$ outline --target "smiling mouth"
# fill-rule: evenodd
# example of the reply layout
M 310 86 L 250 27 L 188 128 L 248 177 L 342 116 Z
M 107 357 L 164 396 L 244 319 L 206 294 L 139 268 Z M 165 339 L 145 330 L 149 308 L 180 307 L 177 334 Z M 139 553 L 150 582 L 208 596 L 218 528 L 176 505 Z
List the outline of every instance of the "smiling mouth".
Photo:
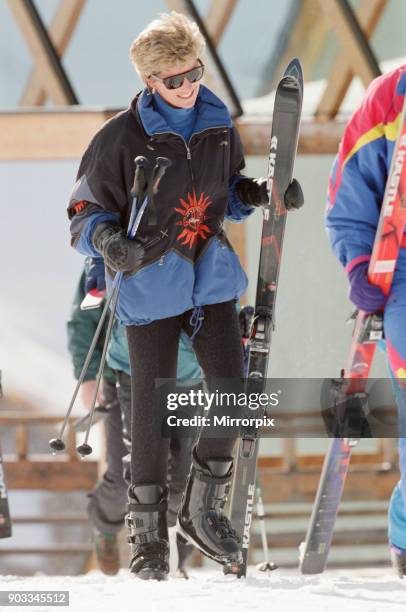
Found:
M 179 94 L 178 95 L 179 98 L 186 100 L 191 98 L 194 94 L 194 90 L 193 90 L 189 93 L 191 94 L 183 95 L 183 96 Z

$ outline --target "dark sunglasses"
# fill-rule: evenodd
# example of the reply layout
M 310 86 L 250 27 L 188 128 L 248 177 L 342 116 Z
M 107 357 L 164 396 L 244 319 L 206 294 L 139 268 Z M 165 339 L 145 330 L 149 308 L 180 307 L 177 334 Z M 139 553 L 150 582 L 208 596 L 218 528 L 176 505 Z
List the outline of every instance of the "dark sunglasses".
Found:
M 198 81 L 203 77 L 204 71 L 204 66 L 201 62 L 199 66 L 192 69 L 179 74 L 170 76 L 165 78 L 162 78 L 156 75 L 150 75 L 157 80 L 163 83 L 168 90 L 174 90 L 180 88 L 183 84 L 186 78 L 190 83 L 194 83 Z

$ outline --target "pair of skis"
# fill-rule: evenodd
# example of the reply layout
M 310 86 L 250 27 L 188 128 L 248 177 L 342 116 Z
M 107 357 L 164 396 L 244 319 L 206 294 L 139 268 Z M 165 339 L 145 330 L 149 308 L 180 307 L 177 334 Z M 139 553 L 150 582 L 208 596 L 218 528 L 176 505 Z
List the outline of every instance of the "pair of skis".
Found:
M 2 451 L 0 445 L 0 539 L 5 538 L 11 537 L 12 533 L 12 527 L 8 501 L 8 492 L 5 477 L 3 460 Z M 0 400 L 3 395 L 2 393 L 1 372 L 0 372 Z
M 300 61 L 295 58 L 288 66 L 277 87 L 274 105 L 268 171 L 268 182 L 269 204 L 264 210 L 264 214 L 259 269 L 254 316 L 248 344 L 249 348 L 249 358 L 246 382 L 246 393 L 263 393 L 265 389 L 272 333 L 274 328 L 275 308 L 282 248 L 286 219 L 286 209 L 284 203 L 284 194 L 292 179 L 293 167 L 297 148 L 303 93 L 303 79 Z M 250 533 L 256 486 L 256 471 L 259 439 L 257 429 L 247 428 L 242 431 L 235 465 L 230 514 L 230 519 L 242 542 L 243 563 L 238 569 L 238 577 L 246 576 Z
M 300 555 L 300 569 L 303 574 L 315 574 L 322 573 L 326 566 L 340 503 L 350 462 L 352 449 L 358 442 L 357 438 L 344 439 L 336 438 L 331 440 L 325 459 L 305 541 L 301 546 Z M 406 227 L 406 98 L 400 121 L 400 129 L 393 155 L 368 272 L 368 278 L 371 283 L 380 287 L 385 294 L 389 295 L 402 238 Z M 356 319 L 347 367 L 342 373 L 340 381 L 331 381 L 337 406 L 347 402 L 358 401 L 362 410 L 362 403 L 366 398 L 366 386 L 376 347 L 376 342 L 383 337 L 382 315 L 376 314 L 368 314 L 359 310 Z

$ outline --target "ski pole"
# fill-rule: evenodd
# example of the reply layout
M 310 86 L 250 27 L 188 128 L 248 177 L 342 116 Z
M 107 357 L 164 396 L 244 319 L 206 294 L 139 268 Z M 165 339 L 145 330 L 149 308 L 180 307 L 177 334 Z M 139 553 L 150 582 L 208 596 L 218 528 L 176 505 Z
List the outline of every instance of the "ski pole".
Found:
M 90 347 L 84 363 L 65 417 L 60 432 L 59 437 L 49 441 L 49 445 L 54 454 L 58 451 L 63 451 L 66 447 L 62 439 L 68 422 L 69 417 L 75 403 L 78 392 L 83 381 L 94 353 L 99 337 L 103 328 L 105 319 L 111 303 L 114 296 L 116 287 L 120 280 L 120 273 L 117 273 L 114 279 L 110 293 L 107 298 L 97 327 Z M 131 194 L 133 198 L 132 207 L 127 233 L 127 237 L 132 229 L 131 225 L 134 221 L 138 200 L 144 195 L 146 187 L 145 180 L 145 168 L 148 162 L 146 158 L 142 156 L 137 156 L 134 161 L 136 167 L 133 188 L 132 186 Z
M 264 556 L 264 562 L 260 563 L 256 566 L 259 571 L 273 571 L 279 567 L 273 562 L 269 562 L 269 553 L 268 549 L 267 536 L 265 526 L 265 515 L 261 492 L 259 485 L 256 489 L 257 497 L 257 516 L 259 520 L 260 524 L 261 537 Z
M 109 321 L 104 342 L 102 354 L 98 373 L 86 432 L 84 442 L 76 448 L 82 458 L 92 453 L 92 447 L 88 444 L 88 440 L 93 420 L 98 392 L 106 360 L 108 346 L 110 341 L 121 284 L 124 274 L 118 271 L 114 279 L 116 286 L 114 290 L 114 296 L 112 303 Z M 140 222 L 150 198 L 156 194 L 160 180 L 171 163 L 167 158 L 158 157 L 145 191 L 142 192 L 142 203 L 138 213 L 136 210 L 136 203 L 137 199 L 135 194 L 128 227 L 127 236 L 130 240 L 134 238 L 138 229 Z M 141 189 L 145 182 L 136 174 L 132 192 L 139 193 L 136 186 L 139 185 Z

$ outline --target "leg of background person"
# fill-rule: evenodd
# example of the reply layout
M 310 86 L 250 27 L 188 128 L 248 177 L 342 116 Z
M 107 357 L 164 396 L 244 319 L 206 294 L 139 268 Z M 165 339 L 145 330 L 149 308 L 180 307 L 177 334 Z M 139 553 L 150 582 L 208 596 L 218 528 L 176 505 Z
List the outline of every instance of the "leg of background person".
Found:
M 106 454 L 107 470 L 93 491 L 89 494 L 88 513 L 94 527 L 94 538 L 97 558 L 100 569 L 106 574 L 114 575 L 120 570 L 120 559 L 117 538 L 117 534 L 123 525 L 126 508 L 127 494 L 127 487 L 122 475 L 122 459 L 126 451 L 122 438 L 121 414 L 117 395 L 116 382 L 104 379 L 104 395 L 109 412 L 105 420 L 106 444 Z
M 123 371 L 117 371 L 117 394 L 120 406 L 121 412 L 122 425 L 123 441 L 126 451 L 122 461 L 122 467 L 123 477 L 128 489 L 131 483 L 131 377 Z
M 393 491 L 389 508 L 388 525 L 389 543 L 402 550 L 406 550 L 406 411 L 406 328 L 405 324 L 406 318 L 406 282 L 397 276 L 393 285 L 391 296 L 385 309 L 384 318 L 384 326 L 386 342 L 387 357 L 393 381 L 393 385 L 398 412 L 399 450 L 400 481 Z
M 123 525 L 126 506 L 126 485 L 123 478 L 122 459 L 126 452 L 122 437 L 121 415 L 115 382 L 104 379 L 104 394 L 109 411 L 105 421 L 106 443 L 106 455 L 107 469 L 100 481 L 89 495 L 88 511 L 92 521 L 97 529 L 102 532 L 116 533 Z

